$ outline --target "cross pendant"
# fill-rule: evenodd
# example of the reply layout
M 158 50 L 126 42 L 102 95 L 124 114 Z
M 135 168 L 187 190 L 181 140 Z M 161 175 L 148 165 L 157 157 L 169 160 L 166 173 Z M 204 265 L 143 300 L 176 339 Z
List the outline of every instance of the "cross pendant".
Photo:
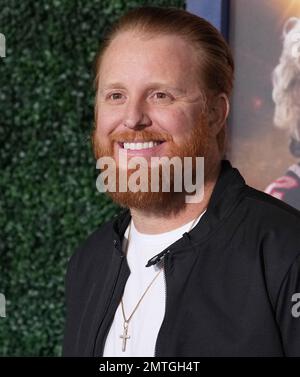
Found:
M 122 351 L 125 352 L 126 348 L 126 343 L 127 339 L 131 338 L 129 337 L 131 336 L 127 335 L 128 327 L 128 322 L 124 321 L 124 325 L 123 326 L 124 328 L 123 335 L 119 335 L 121 336 L 119 337 L 123 339 L 122 344 Z

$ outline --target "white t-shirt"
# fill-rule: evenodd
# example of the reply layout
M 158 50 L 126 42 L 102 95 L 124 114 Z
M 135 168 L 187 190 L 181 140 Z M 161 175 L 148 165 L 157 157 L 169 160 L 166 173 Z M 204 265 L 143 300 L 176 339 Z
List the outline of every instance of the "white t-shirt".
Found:
M 117 308 L 111 327 L 107 336 L 103 354 L 103 357 L 129 357 L 133 356 L 142 357 L 153 357 L 154 355 L 157 336 L 163 320 L 165 312 L 165 284 L 164 271 L 161 271 L 142 300 L 129 322 L 127 335 L 131 336 L 126 342 L 126 348 L 124 352 L 122 350 L 123 339 L 119 335 L 123 335 L 123 326 L 124 322 L 121 304 Z M 125 315 L 127 319 L 131 314 L 146 289 L 162 267 L 155 265 L 145 267 L 149 259 L 156 255 L 178 239 L 181 238 L 184 232 L 189 231 L 194 220 L 193 220 L 181 227 L 168 232 L 157 234 L 146 234 L 138 232 L 134 225 L 133 221 L 131 221 L 131 229 L 130 242 L 127 254 L 127 260 L 131 272 L 126 283 L 123 296 L 123 300 Z M 125 249 L 129 227 L 128 225 L 124 237 L 126 240 L 123 244 L 123 250 Z M 196 225 L 205 211 L 205 209 L 198 217 L 193 226 Z

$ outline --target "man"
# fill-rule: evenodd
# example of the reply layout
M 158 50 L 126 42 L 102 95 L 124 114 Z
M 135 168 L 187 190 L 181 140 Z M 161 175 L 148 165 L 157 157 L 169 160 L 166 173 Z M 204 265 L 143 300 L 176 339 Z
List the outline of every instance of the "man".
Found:
M 122 191 L 119 174 L 113 180 L 118 190 L 111 184 L 108 194 L 125 209 L 118 217 L 102 225 L 76 250 L 69 263 L 66 282 L 67 317 L 63 350 L 64 356 L 165 356 L 169 357 L 192 356 L 300 356 L 299 279 L 300 255 L 300 219 L 299 212 L 281 201 L 246 185 L 241 175 L 224 157 L 226 142 L 226 123 L 233 78 L 233 60 L 228 46 L 218 31 L 206 21 L 183 10 L 162 8 L 142 7 L 131 11 L 122 17 L 110 32 L 97 61 L 95 115 L 95 128 L 93 132 L 93 144 L 96 160 L 111 157 L 117 166 L 117 173 L 128 173 L 128 182 L 138 170 L 128 164 L 136 157 L 145 158 L 147 173 L 158 166 L 152 163 L 153 157 L 193 157 L 192 176 L 198 177 L 196 158 L 204 156 L 204 192 L 202 200 L 186 201 L 186 189 L 163 191 L 161 183 L 158 190 Z M 173 184 L 180 174 L 173 169 L 168 178 Z M 154 181 L 151 176 L 148 189 Z

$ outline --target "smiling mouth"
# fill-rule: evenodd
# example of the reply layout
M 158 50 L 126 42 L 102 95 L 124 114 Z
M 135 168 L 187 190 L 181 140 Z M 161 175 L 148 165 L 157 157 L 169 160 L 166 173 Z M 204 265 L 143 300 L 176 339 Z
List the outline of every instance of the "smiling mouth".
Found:
M 163 141 L 155 141 L 149 140 L 151 141 L 143 142 L 118 142 L 118 144 L 122 149 L 129 150 L 140 150 L 153 148 L 165 142 Z

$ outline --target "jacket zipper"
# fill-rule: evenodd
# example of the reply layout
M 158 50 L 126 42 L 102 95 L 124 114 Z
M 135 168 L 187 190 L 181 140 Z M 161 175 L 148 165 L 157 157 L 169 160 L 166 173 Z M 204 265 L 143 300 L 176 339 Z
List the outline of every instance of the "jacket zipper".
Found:
M 154 357 L 157 357 L 157 348 L 158 348 L 157 344 L 159 337 L 160 332 L 163 325 L 166 313 L 167 303 L 167 290 L 166 275 L 166 271 L 165 266 L 166 268 L 165 259 L 167 257 L 167 253 L 162 260 L 162 264 L 164 279 L 165 297 L 165 312 L 163 320 L 159 331 L 157 337 L 155 346 Z
M 117 282 L 118 281 L 122 265 L 122 263 L 124 259 L 124 255 L 121 255 L 120 258 L 121 258 L 118 271 L 111 294 L 103 320 L 103 322 L 108 312 L 108 310 L 110 306 L 113 295 Z M 105 344 L 110 328 L 112 321 L 107 327 L 107 329 L 104 335 L 102 343 L 100 357 L 103 357 L 104 350 Z M 96 340 L 95 343 L 93 352 L 93 356 L 95 354 L 95 350 Z

